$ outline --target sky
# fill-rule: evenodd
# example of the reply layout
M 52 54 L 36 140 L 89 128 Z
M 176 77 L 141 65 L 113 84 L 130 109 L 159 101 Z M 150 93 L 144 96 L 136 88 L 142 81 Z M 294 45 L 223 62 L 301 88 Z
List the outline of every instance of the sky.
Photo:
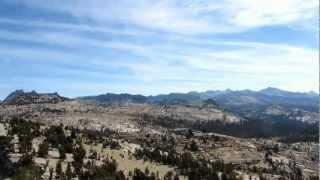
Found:
M 108 92 L 153 95 L 161 93 L 232 89 L 248 89 L 257 90 L 269 87 L 275 87 L 292 91 L 318 91 L 319 83 L 319 17 L 319 0 L 173 0 L 67 0 L 0 0 L 0 100 L 16 89 L 33 90 L 41 92 L 57 92 L 65 96 L 72 97 L 88 95 L 103 94 Z

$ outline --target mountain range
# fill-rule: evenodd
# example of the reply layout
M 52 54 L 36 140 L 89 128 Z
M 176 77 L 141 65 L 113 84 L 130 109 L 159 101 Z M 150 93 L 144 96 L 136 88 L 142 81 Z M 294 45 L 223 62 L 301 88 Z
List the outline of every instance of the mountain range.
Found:
M 268 87 L 259 91 L 245 90 L 235 91 L 231 90 L 219 91 L 221 90 L 215 91 L 195 92 L 195 91 L 187 93 L 178 93 L 162 94 L 154 96 L 133 95 L 129 94 L 112 94 L 110 93 L 94 96 L 79 97 L 78 100 L 82 101 L 91 102 L 108 105 L 113 104 L 143 103 L 158 104 L 183 104 L 196 105 L 207 99 L 211 99 L 217 102 L 221 106 L 226 109 L 235 108 L 249 108 L 252 106 L 264 107 L 267 106 L 281 106 L 287 108 L 296 108 L 314 112 L 318 111 L 318 94 L 313 92 L 305 93 L 285 91 L 280 89 Z
M 296 108 L 316 112 L 318 111 L 318 94 L 314 92 L 310 92 L 306 93 L 285 91 L 277 88 L 268 87 L 259 91 L 243 90 L 234 91 L 229 89 L 223 91 L 219 90 L 215 91 L 212 90 L 203 92 L 198 92 L 194 91 L 186 93 L 178 93 L 162 94 L 153 96 L 149 96 L 126 94 L 117 94 L 109 93 L 93 96 L 86 96 L 74 98 L 82 102 L 95 103 L 101 105 L 115 105 L 113 104 L 123 105 L 132 103 L 136 104 L 140 104 L 144 103 L 148 104 L 169 105 L 179 104 L 190 105 L 199 105 L 205 100 L 209 99 L 213 100 L 222 107 L 228 109 L 238 108 L 245 109 L 254 106 L 262 108 L 268 106 L 280 106 L 286 108 Z M 42 103 L 55 103 L 67 100 L 73 98 L 68 98 L 61 96 L 57 93 L 37 93 L 36 91 L 26 92 L 22 90 L 16 90 L 8 95 L 2 102 L 4 104 L 19 104 Z
M 202 92 L 174 93 L 157 95 L 155 96 L 148 96 L 124 94 L 107 94 L 95 96 L 79 97 L 78 100 L 82 102 L 95 103 L 102 105 L 112 105 L 116 104 L 120 105 L 135 104 L 140 104 L 173 105 L 203 106 L 206 100 L 211 100 L 211 104 L 213 104 L 220 109 L 234 113 L 248 119 L 269 119 L 282 118 L 314 122 L 318 119 L 319 101 L 319 95 L 314 92 L 303 93 L 299 92 L 292 92 L 279 89 L 277 88 L 269 87 L 259 91 L 247 90 L 239 90 L 237 91 L 229 90 L 220 91 L 222 90 L 213 91 L 213 90 Z
M 305 93 L 285 91 L 280 89 L 269 87 L 259 91 L 247 90 L 239 90 L 237 91 L 229 90 L 220 91 L 222 90 L 213 91 L 213 90 L 202 92 L 174 93 L 149 96 L 126 94 L 115 94 L 109 93 L 93 96 L 85 96 L 72 99 L 61 96 L 57 93 L 38 93 L 34 91 L 29 92 L 25 92 L 22 90 L 17 90 L 8 95 L 3 101 L 2 104 L 11 105 L 37 104 L 42 103 L 56 103 L 68 100 L 75 100 L 79 102 L 107 106 L 113 105 L 126 106 L 131 104 L 160 105 L 175 105 L 199 107 L 212 107 L 233 113 L 247 119 L 270 119 L 286 117 L 286 119 L 291 119 L 314 122 L 318 119 L 319 101 L 319 94 L 312 92 Z
M 64 123 L 70 121 L 71 116 L 72 122 L 78 119 L 85 119 L 96 120 L 99 122 L 110 122 L 116 124 L 117 121 L 126 122 L 131 120 L 141 123 L 150 123 L 170 128 L 190 128 L 200 130 L 209 130 L 213 132 L 242 137 L 264 137 L 286 135 L 293 133 L 300 135 L 306 133 L 317 134 L 317 126 L 314 125 L 319 123 L 319 118 L 318 103 L 319 95 L 315 93 L 303 93 L 291 92 L 273 88 L 267 88 L 259 91 L 246 90 L 236 91 L 230 90 L 163 94 L 154 96 L 149 96 L 126 94 L 114 94 L 110 93 L 94 96 L 90 96 L 74 98 L 68 98 L 61 96 L 57 93 L 38 93 L 34 91 L 26 92 L 19 90 L 13 92 L 1 103 L 0 108 L 10 115 L 11 109 L 21 109 L 18 111 L 13 111 L 15 115 L 19 113 L 23 115 L 27 112 L 31 112 L 30 117 L 39 118 L 39 112 L 44 113 L 43 116 L 54 117 L 51 113 L 60 113 L 58 117 L 66 117 L 60 120 Z M 81 117 L 85 114 L 77 112 L 86 109 L 87 116 Z M 99 116 L 96 114 L 102 111 Z M 56 117 L 52 121 L 57 121 Z M 14 106 L 22 106 L 18 108 Z

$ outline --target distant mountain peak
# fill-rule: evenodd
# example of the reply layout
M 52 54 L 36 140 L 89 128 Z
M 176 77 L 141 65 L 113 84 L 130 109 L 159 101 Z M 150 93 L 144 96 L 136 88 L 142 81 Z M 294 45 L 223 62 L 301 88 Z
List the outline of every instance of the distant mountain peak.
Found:
M 282 91 L 280 92 L 284 91 L 278 88 L 272 87 L 266 87 L 268 88 L 261 89 L 260 92 L 277 92 Z
M 309 95 L 314 96 L 320 95 L 314 91 L 310 91 L 306 93 Z
M 206 99 L 208 100 L 204 100 L 202 103 L 202 106 L 205 107 L 219 108 L 219 106 L 217 102 L 215 100 L 211 99 Z
M 8 95 L 4 100 L 2 103 L 4 104 L 11 105 L 17 105 L 30 104 L 49 103 L 56 103 L 61 102 L 67 100 L 67 98 L 61 96 L 57 93 L 46 93 L 40 94 L 33 90 L 29 92 L 25 92 L 24 90 L 16 90 Z
M 147 97 L 140 95 L 133 95 L 126 93 L 119 94 L 109 93 L 105 93 L 107 94 L 96 95 L 98 96 L 93 96 L 79 97 L 78 100 L 89 102 L 96 102 L 102 104 L 110 104 L 108 105 L 115 104 L 120 104 L 122 105 L 132 103 L 146 103 L 148 99 L 147 98 Z
M 318 94 L 312 91 L 308 92 L 295 92 L 284 90 L 280 90 L 282 89 L 272 87 L 268 87 L 268 88 L 263 89 L 259 91 L 258 92 L 263 94 L 275 96 L 317 96 Z
M 279 96 L 287 96 L 291 94 L 293 94 L 293 92 L 291 92 L 279 89 L 280 88 L 268 87 L 267 88 L 260 90 L 259 93 L 266 94 L 266 95 Z

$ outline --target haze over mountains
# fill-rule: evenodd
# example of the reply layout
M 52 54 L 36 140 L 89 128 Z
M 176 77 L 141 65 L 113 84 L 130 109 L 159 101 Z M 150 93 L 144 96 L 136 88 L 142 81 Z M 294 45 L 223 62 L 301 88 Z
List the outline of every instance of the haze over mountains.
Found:
M 92 96 L 84 96 L 76 98 L 75 99 L 86 102 L 108 105 L 117 104 L 121 105 L 131 103 L 168 104 L 183 104 L 196 105 L 207 99 L 213 99 L 220 105 L 227 107 L 234 107 L 246 105 L 250 105 L 263 106 L 270 105 L 299 108 L 312 111 L 317 111 L 318 98 L 318 94 L 312 91 L 307 93 L 297 92 L 292 92 L 279 89 L 277 88 L 269 87 L 259 91 L 247 90 L 238 90 L 234 91 L 229 89 L 225 90 L 210 90 L 203 92 L 192 91 L 187 93 L 179 93 L 161 94 L 153 96 L 136 95 L 124 93 L 119 94 L 109 93 Z M 36 91 L 26 92 L 22 90 L 16 90 L 8 95 L 3 101 L 3 103 L 10 104 L 46 103 L 51 101 L 56 102 L 67 100 L 68 98 L 60 96 L 58 93 L 37 93 Z
M 198 92 L 180 93 L 176 93 L 164 94 L 153 96 L 148 96 L 125 94 L 114 94 L 110 93 L 94 96 L 80 97 L 76 99 L 84 101 L 93 102 L 101 104 L 112 104 L 119 103 L 117 104 L 130 103 L 140 103 L 163 104 L 187 104 L 194 105 L 198 104 L 207 99 L 211 99 L 215 100 L 218 104 L 226 108 L 231 108 L 249 106 L 255 105 L 261 107 L 273 105 L 274 106 L 283 106 L 287 108 L 300 108 L 304 110 L 317 111 L 318 94 L 311 92 L 308 93 L 292 92 L 269 87 L 270 88 L 263 89 L 259 91 L 245 90 L 235 91 L 229 90 L 219 91 L 221 90 L 213 91 Z
M 268 87 L 259 91 L 246 90 L 234 91 L 233 90 L 196 92 L 163 94 L 154 96 L 149 96 L 126 94 L 117 94 L 109 93 L 93 96 L 86 96 L 73 99 L 64 97 L 56 93 L 52 93 L 40 94 L 34 91 L 30 92 L 25 92 L 21 90 L 13 91 L 1 104 L 10 105 L 36 104 L 47 103 L 57 103 L 69 100 L 74 100 L 81 103 L 108 106 L 112 105 L 121 106 L 127 106 L 135 104 L 141 104 L 159 107 L 164 106 L 207 108 L 211 108 L 233 113 L 245 119 L 267 119 L 274 120 L 280 117 L 281 118 L 310 122 L 314 122 L 318 120 L 318 94 L 312 92 L 306 93 L 285 91 L 280 89 Z M 193 114 L 194 110 L 189 110 L 184 111 Z M 184 115 L 180 117 L 186 117 Z
M 81 101 L 107 105 L 117 104 L 122 105 L 130 103 L 134 103 L 141 104 L 139 103 L 158 104 L 182 104 L 197 105 L 208 99 L 213 99 L 220 105 L 227 108 L 249 106 L 253 105 L 262 107 L 271 105 L 278 106 L 283 106 L 289 108 L 300 108 L 304 110 L 317 111 L 318 101 L 318 94 L 312 91 L 307 93 L 286 91 L 276 88 L 269 87 L 259 91 L 247 90 L 239 90 L 235 91 L 231 90 L 210 90 L 203 92 L 192 91 L 187 93 L 177 93 L 163 94 L 152 96 L 135 95 L 131 94 L 123 93 L 120 94 L 110 93 L 92 96 L 86 96 L 74 98 Z M 2 102 L 6 104 L 17 104 L 40 103 L 47 103 L 51 101 L 54 103 L 67 100 L 68 98 L 61 96 L 57 93 L 37 93 L 36 91 L 26 92 L 22 90 L 16 90 L 8 95 Z
M 194 92 L 184 93 L 175 93 L 152 96 L 148 96 L 124 94 L 112 94 L 108 93 L 103 95 L 83 97 L 77 99 L 83 102 L 88 102 L 106 105 L 118 104 L 122 105 L 132 103 L 142 103 L 162 105 L 186 105 L 203 106 L 204 102 L 209 99 L 213 100 L 212 102 L 221 109 L 237 114 L 243 118 L 264 119 L 268 119 L 273 120 L 283 116 L 287 119 L 299 120 L 313 122 L 317 121 L 318 111 L 318 94 L 312 92 L 306 93 L 285 91 L 280 89 L 270 87 L 257 91 L 248 90 L 232 91 L 233 90 L 217 91 Z

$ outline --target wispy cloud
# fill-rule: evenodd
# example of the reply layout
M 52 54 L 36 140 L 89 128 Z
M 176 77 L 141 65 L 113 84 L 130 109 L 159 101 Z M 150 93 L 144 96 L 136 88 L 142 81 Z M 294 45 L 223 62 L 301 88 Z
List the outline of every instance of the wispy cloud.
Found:
M 181 1 L 175 0 L 152 1 L 148 0 L 131 1 L 127 0 L 112 1 L 104 0 L 78 1 L 74 0 L 68 1 L 56 0 L 45 3 L 38 0 L 14 1 L 4 0 L 3 3 L 12 5 L 23 9 L 23 13 L 37 12 L 51 18 L 31 17 L 23 17 L 15 18 L 8 14 L 4 14 L 0 19 L 0 52 L 1 56 L 0 65 L 4 69 L 0 74 L 4 78 L 0 78 L 1 83 L 13 88 L 23 88 L 18 85 L 28 88 L 39 85 L 39 89 L 47 90 L 51 82 L 56 85 L 55 90 L 60 88 L 65 92 L 71 93 L 75 89 L 85 88 L 72 96 L 82 95 L 86 93 L 92 94 L 109 91 L 153 94 L 166 92 L 232 88 L 237 89 L 243 89 L 247 88 L 258 89 L 267 86 L 275 86 L 292 90 L 314 90 L 318 88 L 318 73 L 319 69 L 317 65 L 318 53 L 316 48 L 307 46 L 298 40 L 296 44 L 292 44 L 278 35 L 276 31 L 265 34 L 264 27 L 287 27 L 280 30 L 287 31 L 295 28 L 311 37 L 315 36 L 314 20 L 318 15 L 317 1 L 285 0 L 275 2 L 264 0 L 251 1 L 247 0 L 222 0 L 216 1 L 194 0 Z M 250 41 L 245 38 L 225 38 L 221 35 L 236 35 L 246 32 L 254 31 L 259 28 L 262 32 L 253 42 L 254 36 Z M 280 39 L 275 42 L 269 42 L 259 36 L 274 36 Z M 20 68 L 13 69 L 13 65 Z M 29 79 L 31 83 L 25 83 Z
M 197 0 L 179 1 L 181 0 L 165 0 L 159 1 L 151 0 L 140 0 L 136 1 L 120 0 L 117 1 L 105 0 L 78 1 L 74 0 L 69 1 L 57 0 L 51 1 L 44 3 L 38 0 L 17 1 L 24 5 L 37 8 L 42 8 L 54 11 L 58 11 L 79 19 L 92 21 L 100 23 L 106 23 L 127 24 L 155 30 L 186 34 L 230 32 L 241 31 L 262 26 L 283 25 L 289 25 L 293 23 L 302 22 L 317 17 L 318 11 L 318 0 L 313 0 L 306 1 L 304 0 L 259 0 L 255 1 L 247 0 L 221 0 L 217 1 Z
M 105 68 L 105 71 L 117 68 L 123 69 L 133 74 L 124 78 L 133 78 L 141 82 L 149 83 L 155 81 L 174 81 L 177 85 L 179 79 L 183 85 L 187 81 L 204 85 L 209 83 L 215 79 L 224 79 L 227 84 L 231 84 L 234 75 L 244 78 L 253 78 L 258 79 L 264 77 L 273 78 L 276 83 L 278 74 L 286 74 L 287 79 L 302 76 L 309 77 L 305 82 L 309 84 L 316 81 L 316 69 L 313 71 L 305 71 L 316 67 L 317 51 L 312 49 L 281 44 L 274 44 L 236 41 L 232 42 L 224 41 L 216 41 L 213 43 L 209 41 L 201 41 L 201 39 L 193 39 L 193 46 L 180 44 L 179 40 L 166 44 L 151 43 L 146 42 L 137 44 L 129 40 L 124 40 L 116 42 L 109 42 L 102 39 L 93 39 L 84 37 L 79 34 L 37 32 L 26 36 L 19 33 L 4 33 L 4 31 L 0 31 L 0 37 L 19 41 L 36 42 L 45 45 L 55 44 L 63 48 L 61 49 L 54 49 L 40 46 L 35 48 L 19 47 L 5 47 L 1 45 L 0 51 L 6 59 L 30 59 L 34 61 L 50 61 L 59 62 L 65 65 L 79 64 L 79 67 L 93 67 L 97 66 Z M 101 53 L 94 55 L 77 51 L 77 48 L 82 49 L 85 47 L 89 51 L 94 50 Z M 117 55 L 129 52 L 136 56 L 126 56 L 125 59 L 119 59 Z M 217 50 L 209 44 L 223 44 L 223 50 Z M 87 74 L 96 74 L 97 69 L 86 69 Z M 109 51 L 113 51 L 113 56 L 107 56 L 101 51 Z M 65 51 L 63 47 L 74 47 L 76 51 Z M 305 90 L 311 86 L 301 86 L 300 89 Z M 75 74 L 72 66 L 68 73 Z M 199 47 L 197 41 L 202 42 Z M 113 50 L 120 50 L 117 54 Z M 317 88 L 315 83 L 312 89 Z M 109 74 L 104 74 L 106 78 Z M 215 88 L 213 83 L 211 88 Z

